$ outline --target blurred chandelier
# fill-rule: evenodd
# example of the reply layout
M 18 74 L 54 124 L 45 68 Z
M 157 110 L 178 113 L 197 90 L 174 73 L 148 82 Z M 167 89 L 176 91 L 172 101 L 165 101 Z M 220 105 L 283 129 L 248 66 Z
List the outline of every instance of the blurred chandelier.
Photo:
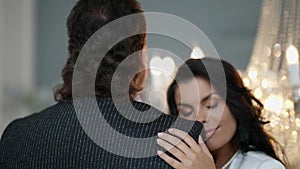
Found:
M 243 74 L 243 80 L 246 86 L 252 89 L 255 96 L 261 100 L 265 107 L 263 115 L 270 123 L 265 126 L 266 130 L 277 140 L 281 143 L 288 157 L 291 166 L 300 163 L 300 125 L 299 76 L 299 60 L 300 38 L 300 0 L 263 0 L 260 19 L 254 47 L 250 61 L 246 70 Z

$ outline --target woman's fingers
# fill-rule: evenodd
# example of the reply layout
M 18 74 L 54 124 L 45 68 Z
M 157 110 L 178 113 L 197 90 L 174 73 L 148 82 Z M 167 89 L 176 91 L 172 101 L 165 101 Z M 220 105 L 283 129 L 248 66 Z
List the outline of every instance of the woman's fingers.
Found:
M 172 128 L 168 130 L 169 133 L 178 137 L 182 139 L 191 149 L 195 151 L 199 151 L 200 149 L 200 148 L 197 142 L 187 133 L 183 131 L 173 128 Z
M 157 139 L 157 141 L 158 145 L 159 145 L 166 150 L 176 157 L 178 159 L 181 161 L 186 160 L 185 154 L 181 151 L 175 147 L 173 147 L 175 146 L 171 144 L 166 141 L 161 139 Z
M 198 141 L 201 148 L 204 153 L 212 160 L 213 160 L 213 158 L 206 145 L 203 140 L 201 136 L 200 135 Z
M 177 169 L 183 168 L 182 165 L 182 163 L 172 158 L 166 154 L 161 151 L 158 151 L 157 153 L 160 158 L 161 158 L 167 163 L 174 168 Z
M 177 129 L 171 129 L 170 134 L 164 133 L 158 133 L 159 138 L 157 139 L 157 143 L 163 148 L 176 157 L 174 159 L 161 151 L 158 151 L 158 156 L 171 166 L 176 169 L 215 169 L 214 161 L 211 154 L 200 136 L 198 142 L 199 140 L 200 145 L 190 136 L 187 133 Z
M 169 134 L 165 133 L 159 133 L 158 136 L 160 138 L 167 141 L 168 142 L 175 146 L 181 151 L 185 154 L 187 155 L 191 153 L 191 151 L 190 147 L 186 145 L 183 141 Z

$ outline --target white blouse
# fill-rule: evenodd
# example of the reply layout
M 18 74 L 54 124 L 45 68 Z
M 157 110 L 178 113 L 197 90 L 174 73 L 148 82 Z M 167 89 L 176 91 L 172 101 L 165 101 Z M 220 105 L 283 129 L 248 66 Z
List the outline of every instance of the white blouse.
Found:
M 250 151 L 244 154 L 242 153 L 238 153 L 236 157 L 233 160 L 229 168 L 230 169 L 285 169 L 284 165 L 275 159 L 269 156 L 262 152 L 256 151 Z

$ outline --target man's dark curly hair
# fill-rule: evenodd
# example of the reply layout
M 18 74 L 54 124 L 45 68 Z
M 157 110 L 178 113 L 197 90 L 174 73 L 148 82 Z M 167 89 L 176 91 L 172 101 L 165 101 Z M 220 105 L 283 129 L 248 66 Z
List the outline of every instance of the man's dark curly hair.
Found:
M 73 81 L 73 76 L 75 64 L 81 50 L 89 38 L 98 30 L 105 25 L 116 19 L 132 14 L 143 13 L 138 2 L 134 0 L 79 0 L 72 9 L 67 20 L 67 28 L 69 41 L 68 42 L 68 50 L 69 56 L 65 65 L 61 73 L 63 81 L 64 82 L 55 88 L 54 95 L 56 101 L 61 101 L 72 98 L 72 83 L 81 83 Z M 119 64 L 128 56 L 132 54 L 137 59 L 133 59 L 129 66 L 139 66 L 143 65 L 142 52 L 137 52 L 144 48 L 145 44 L 146 34 L 144 33 L 125 38 L 119 42 L 107 52 L 98 69 L 95 82 L 95 94 L 100 97 L 105 98 L 111 98 L 111 81 L 114 73 Z M 129 95 L 131 99 L 140 91 L 143 89 L 143 83 L 146 77 L 146 71 L 145 70 L 136 74 L 132 79 L 127 79 L 130 77 L 124 77 L 118 80 L 122 84 L 126 80 L 130 82 L 129 93 L 126 91 Z M 130 29 L 137 29 L 146 31 L 146 22 L 144 16 L 138 22 L 130 25 Z M 112 39 L 118 38 L 118 34 L 113 30 L 110 32 L 104 32 Z M 87 68 L 78 68 L 83 71 Z M 101 43 L 102 47 L 106 45 L 105 43 Z M 84 82 L 84 77 L 79 80 Z M 87 58 L 88 62 L 94 62 Z

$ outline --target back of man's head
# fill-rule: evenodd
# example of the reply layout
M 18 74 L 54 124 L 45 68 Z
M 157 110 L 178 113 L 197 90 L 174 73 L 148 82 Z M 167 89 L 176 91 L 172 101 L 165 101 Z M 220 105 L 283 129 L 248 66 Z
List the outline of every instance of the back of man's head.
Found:
M 69 57 L 62 71 L 63 84 L 57 86 L 55 90 L 55 100 L 60 101 L 72 98 L 72 87 L 73 83 L 79 83 L 85 81 L 84 77 L 78 81 L 73 81 L 73 76 L 75 64 L 80 52 L 84 45 L 91 36 L 101 28 L 107 24 L 117 19 L 128 15 L 142 13 L 139 3 L 135 0 L 79 0 L 73 8 L 70 13 L 67 20 L 67 27 L 69 40 L 68 47 Z M 107 98 L 111 98 L 111 82 L 113 74 L 120 63 L 129 55 L 134 54 L 136 58 L 132 60 L 131 66 L 135 65 L 138 67 L 143 64 L 142 54 L 141 50 L 144 48 L 145 44 L 146 33 L 141 33 L 122 40 L 110 49 L 106 54 L 98 68 L 95 83 L 95 94 L 101 97 Z M 143 83 L 146 77 L 146 71 L 141 71 L 132 79 L 129 87 L 128 86 L 129 91 L 124 91 L 131 96 L 131 100 L 139 91 L 143 90 Z M 142 32 L 146 32 L 146 22 L 144 17 L 141 17 L 138 22 L 130 25 L 130 29 L 139 30 L 145 30 Z M 120 35 L 114 30 L 110 30 L 109 32 L 105 32 L 106 38 L 115 39 Z M 117 79 L 120 81 L 125 81 L 121 84 L 126 84 L 127 79 Z M 79 67 L 80 71 L 86 71 L 87 68 Z M 100 45 L 105 48 L 107 44 L 101 43 Z M 96 62 L 98 61 L 88 60 L 88 62 Z

